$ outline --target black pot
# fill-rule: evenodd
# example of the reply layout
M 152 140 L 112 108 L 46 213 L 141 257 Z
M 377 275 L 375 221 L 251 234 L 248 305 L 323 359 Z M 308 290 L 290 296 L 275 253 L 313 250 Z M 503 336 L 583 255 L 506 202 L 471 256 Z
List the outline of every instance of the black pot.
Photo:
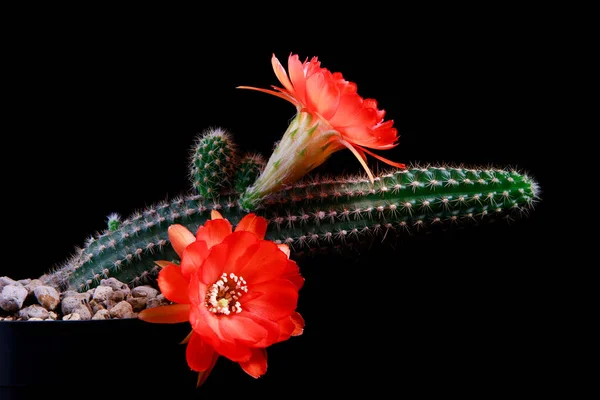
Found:
M 185 357 L 185 345 L 180 344 L 190 331 L 190 323 L 172 324 L 153 324 L 134 319 L 120 320 L 82 321 L 0 321 L 0 400 L 28 399 L 58 395 L 61 399 L 82 399 L 90 396 L 120 399 L 130 398 L 144 398 L 153 399 L 165 395 L 172 399 L 186 399 L 220 396 L 224 393 L 279 398 L 283 390 L 298 395 L 312 391 L 329 378 L 319 373 L 327 364 L 320 363 L 336 353 L 324 353 L 320 361 L 317 353 L 332 342 L 317 343 L 328 338 L 320 338 L 317 330 L 305 337 L 292 338 L 269 348 L 269 368 L 266 375 L 257 380 L 249 376 L 237 364 L 221 357 L 208 379 L 200 388 L 196 388 L 197 374 L 189 369 Z
M 24 398 L 36 392 L 75 394 L 84 395 L 88 391 L 96 393 L 115 391 L 121 392 L 155 390 L 168 381 L 170 386 L 180 381 L 182 385 L 194 385 L 194 378 L 185 364 L 184 346 L 177 344 L 189 333 L 189 324 L 164 325 L 150 324 L 134 319 L 124 320 L 94 321 L 22 321 L 0 322 L 0 387 L 3 392 L 1 398 Z

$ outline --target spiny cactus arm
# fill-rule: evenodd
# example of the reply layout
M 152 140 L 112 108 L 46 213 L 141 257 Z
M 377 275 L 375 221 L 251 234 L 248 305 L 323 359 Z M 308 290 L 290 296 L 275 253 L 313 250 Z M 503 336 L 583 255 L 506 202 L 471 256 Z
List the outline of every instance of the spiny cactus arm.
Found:
M 265 159 L 259 154 L 254 153 L 248 154 L 242 157 L 234 175 L 234 183 L 233 187 L 235 192 L 242 193 L 254 182 L 263 170 L 266 164 Z
M 395 171 L 378 176 L 374 186 L 365 178 L 341 178 L 301 182 L 269 196 L 264 204 L 253 212 L 268 219 L 266 239 L 290 245 L 293 256 L 314 249 L 334 248 L 386 236 L 389 232 L 416 232 L 440 225 L 487 219 L 491 216 L 509 219 L 524 214 L 537 200 L 539 190 L 536 182 L 519 172 L 495 169 L 471 169 L 443 167 L 430 167 Z M 56 278 L 69 288 L 83 291 L 98 284 L 100 279 L 111 276 L 134 286 L 155 273 L 154 260 L 177 258 L 168 241 L 167 227 L 175 223 L 185 225 L 192 233 L 210 217 L 210 210 L 218 210 L 235 226 L 246 213 L 240 207 L 235 196 L 209 200 L 196 196 L 187 196 L 151 207 L 123 221 L 117 230 L 104 232 L 91 239 L 83 249 L 62 268 L 54 273 Z
M 98 285 L 103 278 L 114 277 L 133 286 L 146 282 L 156 272 L 154 260 L 173 260 L 178 258 L 168 240 L 168 227 L 172 224 L 182 224 L 194 232 L 209 219 L 211 209 L 219 210 L 232 224 L 236 224 L 245 215 L 236 206 L 236 202 L 228 197 L 207 200 L 198 195 L 179 197 L 169 202 L 164 202 L 154 205 L 123 220 L 115 230 L 108 229 L 93 236 L 87 240 L 84 247 L 78 250 L 76 255 L 70 258 L 58 268 L 39 279 L 60 288 L 83 291 Z
M 265 205 L 280 205 L 286 208 L 298 208 L 300 204 L 317 204 L 323 207 L 335 207 L 352 201 L 379 200 L 387 200 L 392 211 L 396 208 L 404 208 L 408 212 L 418 206 L 436 209 L 446 209 L 450 207 L 464 207 L 470 202 L 487 202 L 489 206 L 497 205 L 504 207 L 514 205 L 517 200 L 528 202 L 537 201 L 538 184 L 526 175 L 517 171 L 491 168 L 469 168 L 441 166 L 439 167 L 414 167 L 382 174 L 375 178 L 375 183 L 371 184 L 367 177 L 319 178 L 303 182 L 299 182 L 269 196 L 264 201 Z
M 515 219 L 527 213 L 537 200 L 539 191 L 538 184 L 525 174 L 514 171 L 495 169 L 467 169 L 456 167 L 437 167 L 419 168 L 415 167 L 408 170 L 399 170 L 378 176 L 373 186 L 367 178 L 329 179 L 301 182 L 268 197 L 261 211 L 269 220 L 269 238 L 290 245 L 293 252 L 318 247 L 329 247 L 364 240 L 371 236 L 392 231 L 413 232 L 440 225 L 489 220 L 493 218 Z
M 204 131 L 197 139 L 192 149 L 190 157 L 190 179 L 193 187 L 198 194 L 204 197 L 209 198 L 213 197 L 223 190 L 231 188 L 237 155 L 237 149 L 233 141 L 230 133 L 220 128 L 215 128 Z

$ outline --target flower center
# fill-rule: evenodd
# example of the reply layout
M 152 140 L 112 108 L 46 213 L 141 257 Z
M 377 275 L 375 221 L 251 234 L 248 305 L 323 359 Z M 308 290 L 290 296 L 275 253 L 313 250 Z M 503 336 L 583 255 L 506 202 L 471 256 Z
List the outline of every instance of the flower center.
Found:
M 220 279 L 212 285 L 210 287 L 207 292 L 205 300 L 205 304 L 209 311 L 218 315 L 229 315 L 232 313 L 240 313 L 242 310 L 239 300 L 243 294 L 248 292 L 247 283 L 242 277 L 239 277 L 232 273 L 229 274 L 223 273 Z

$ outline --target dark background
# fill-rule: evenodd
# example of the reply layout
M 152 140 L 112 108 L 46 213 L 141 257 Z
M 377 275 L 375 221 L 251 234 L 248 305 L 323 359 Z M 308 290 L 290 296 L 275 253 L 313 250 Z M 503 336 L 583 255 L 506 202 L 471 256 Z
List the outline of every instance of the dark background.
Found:
M 208 28 L 206 13 L 201 22 L 166 25 L 141 19 L 92 23 L 86 19 L 46 25 L 24 24 L 4 41 L 2 91 L 5 101 L 3 122 L 4 254 L 0 274 L 18 279 L 38 276 L 63 261 L 94 232 L 105 228 L 106 217 L 115 211 L 125 217 L 135 210 L 188 191 L 187 157 L 195 136 L 209 127 L 221 126 L 231 132 L 241 149 L 269 155 L 274 142 L 284 132 L 296 109 L 289 103 L 266 94 L 236 89 L 240 85 L 266 87 L 278 83 L 269 62 L 273 53 L 285 64 L 290 51 L 305 58 L 317 55 L 326 69 L 343 72 L 345 78 L 358 84 L 359 95 L 376 99 L 400 132 L 400 145 L 383 156 L 397 161 L 429 163 L 445 162 L 517 168 L 528 172 L 542 187 L 542 200 L 528 219 L 517 223 L 402 238 L 394 247 L 346 258 L 331 256 L 301 262 L 301 269 L 307 280 L 298 306 L 306 320 L 305 334 L 271 348 L 267 375 L 256 382 L 231 363 L 222 360 L 198 396 L 220 392 L 262 394 L 290 391 L 298 395 L 318 392 L 340 394 L 360 389 L 376 393 L 468 394 L 527 393 L 561 384 L 550 378 L 556 354 L 548 350 L 553 340 L 550 314 L 559 307 L 553 283 L 554 271 L 541 260 L 550 249 L 552 186 L 549 152 L 545 144 L 555 117 L 547 107 L 552 90 L 555 32 L 538 13 L 481 13 L 477 18 L 440 12 L 369 21 L 303 21 L 251 19 L 247 25 L 232 23 Z M 338 173 L 361 171 L 358 163 L 348 151 L 335 153 L 319 170 Z M 158 367 L 148 379 L 160 376 Z

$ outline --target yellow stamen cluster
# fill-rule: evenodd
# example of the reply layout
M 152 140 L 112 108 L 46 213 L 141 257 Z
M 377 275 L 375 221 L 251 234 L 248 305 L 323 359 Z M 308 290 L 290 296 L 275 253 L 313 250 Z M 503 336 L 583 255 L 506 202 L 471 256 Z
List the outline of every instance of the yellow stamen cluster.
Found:
M 239 300 L 243 294 L 248 292 L 247 283 L 242 277 L 239 277 L 232 273 L 229 274 L 223 273 L 220 279 L 212 285 L 210 287 L 207 292 L 205 300 L 205 304 L 209 311 L 218 315 L 229 315 L 232 313 L 240 313 L 242 310 Z

